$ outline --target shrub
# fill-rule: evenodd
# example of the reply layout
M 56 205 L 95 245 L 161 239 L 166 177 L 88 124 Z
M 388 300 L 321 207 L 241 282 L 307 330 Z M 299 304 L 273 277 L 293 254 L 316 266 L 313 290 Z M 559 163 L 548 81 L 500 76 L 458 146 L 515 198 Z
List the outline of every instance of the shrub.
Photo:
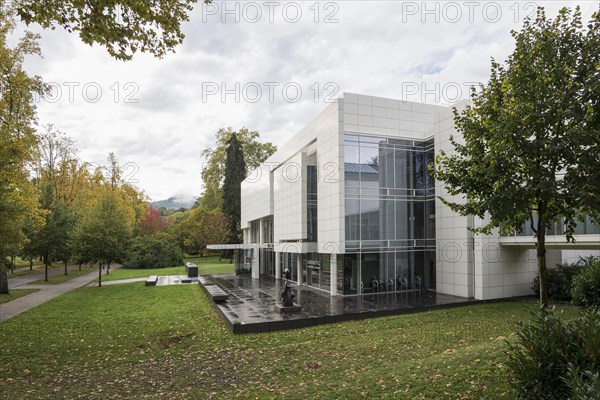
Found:
M 517 397 L 521 399 L 563 399 L 572 398 L 577 393 L 594 393 L 597 386 L 597 374 L 600 370 L 600 310 L 589 310 L 573 321 L 564 322 L 559 314 L 552 309 L 542 308 L 534 314 L 529 323 L 519 322 L 516 342 L 508 342 L 507 363 L 514 377 L 513 384 Z
M 563 263 L 547 270 L 547 279 L 548 295 L 549 299 L 556 301 L 569 301 L 573 298 L 571 293 L 574 275 L 575 276 L 580 273 L 584 267 L 578 263 L 571 264 Z M 538 277 L 535 277 L 532 284 L 532 289 L 536 294 L 539 298 L 539 281 Z
M 171 267 L 183 264 L 183 258 L 181 250 L 176 243 L 166 240 L 162 240 L 149 236 L 145 236 L 134 239 L 127 259 L 124 263 L 124 268 L 147 268 L 149 269 Z
M 596 400 L 600 398 L 600 373 L 596 372 L 586 371 L 581 372 L 570 364 L 567 377 L 567 383 L 571 390 L 573 399 L 582 400 Z
M 572 295 L 574 304 L 583 307 L 600 307 L 600 259 L 596 259 L 590 266 L 581 271 L 581 273 L 574 278 L 573 282 Z

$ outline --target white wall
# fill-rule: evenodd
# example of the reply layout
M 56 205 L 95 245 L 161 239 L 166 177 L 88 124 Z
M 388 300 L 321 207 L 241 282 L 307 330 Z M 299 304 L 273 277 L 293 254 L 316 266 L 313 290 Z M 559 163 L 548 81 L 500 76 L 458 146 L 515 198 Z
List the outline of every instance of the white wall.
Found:
M 266 216 L 273 215 L 273 189 L 271 169 L 273 165 L 267 164 L 263 164 L 259 167 L 250 173 L 248 177 L 242 182 L 241 189 L 241 225 L 242 229 L 249 227 L 249 222 Z
M 301 240 L 307 238 L 307 225 L 306 214 L 307 210 L 306 195 L 306 162 L 307 154 L 304 152 L 299 152 L 288 161 L 277 167 L 274 171 L 274 241 Z
M 470 297 L 474 295 L 474 272 L 476 261 L 473 256 L 473 235 L 467 228 L 473 224 L 472 218 L 460 216 L 445 205 L 436 197 L 436 290 L 441 293 L 465 297 Z M 449 155 L 453 154 L 453 147 L 450 141 L 450 135 L 458 136 L 454 127 L 452 110 L 448 108 L 438 113 L 435 120 L 435 155 L 443 151 Z M 441 182 L 436 181 L 436 196 L 440 196 L 449 201 L 461 202 L 460 196 L 452 196 L 448 194 Z
M 339 252 L 340 240 L 340 216 L 339 199 L 343 197 L 339 171 L 339 150 L 340 137 L 338 100 L 330 105 L 305 127 L 296 134 L 265 162 L 276 166 L 273 171 L 274 181 L 273 207 L 274 223 L 274 241 L 293 240 L 302 240 L 307 238 L 306 219 L 306 158 L 313 149 L 317 149 L 318 183 L 317 187 L 318 213 L 318 230 L 319 252 Z M 301 178 L 296 177 L 296 171 L 301 171 Z M 341 219 L 343 225 L 343 213 Z

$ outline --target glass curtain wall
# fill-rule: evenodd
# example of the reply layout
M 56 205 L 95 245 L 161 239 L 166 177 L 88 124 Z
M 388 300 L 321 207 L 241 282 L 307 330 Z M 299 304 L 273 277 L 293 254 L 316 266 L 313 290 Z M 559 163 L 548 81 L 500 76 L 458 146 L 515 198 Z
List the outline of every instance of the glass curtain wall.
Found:
M 346 254 L 343 259 L 343 294 L 355 294 L 388 291 L 410 290 L 435 287 L 435 183 L 428 171 L 428 164 L 434 162 L 434 140 L 420 141 L 350 135 L 345 135 L 344 151 L 345 157 L 345 226 L 346 252 L 355 254 Z
M 295 253 L 287 253 L 281 252 L 283 253 L 278 253 L 280 258 L 280 270 L 282 279 L 285 279 L 285 273 L 286 269 L 289 269 L 291 276 L 290 280 L 298 283 L 298 267 L 297 263 L 298 255 Z
M 330 254 L 308 253 L 305 256 L 304 265 L 304 269 L 306 272 L 306 285 L 330 292 L 331 268 L 331 258 Z
M 318 221 L 317 212 L 317 166 L 308 165 L 307 168 L 307 242 L 317 242 Z

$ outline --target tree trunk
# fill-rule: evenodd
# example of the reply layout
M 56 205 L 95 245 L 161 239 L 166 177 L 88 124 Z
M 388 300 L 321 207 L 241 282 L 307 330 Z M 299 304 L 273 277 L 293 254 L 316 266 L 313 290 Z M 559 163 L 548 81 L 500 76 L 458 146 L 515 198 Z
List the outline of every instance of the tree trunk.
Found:
M 67 266 L 68 262 L 67 264 L 67 261 L 64 261 L 64 274 L 67 275 L 68 275 Z
M 539 215 L 539 219 L 537 229 L 537 237 L 536 246 L 537 252 L 538 272 L 538 276 L 540 296 L 540 305 L 544 307 L 548 307 L 548 299 L 546 258 L 545 235 L 546 235 L 545 228 L 545 224 L 542 215 Z
M 11 256 L 11 273 L 14 273 L 14 271 L 16 267 L 16 256 Z
M 79 263 L 78 264 L 79 271 L 81 271 L 82 262 L 81 264 L 81 262 Z
M 0 294 L 9 294 L 8 279 L 6 268 L 5 263 L 4 265 L 4 260 L 0 258 Z
M 29 263 L 30 271 L 34 270 L 33 269 L 33 259 L 31 258 L 29 259 Z
M 45 280 L 47 283 L 48 279 L 48 254 L 46 253 L 43 258 L 44 258 L 45 272 Z
M 99 277 L 98 286 L 101 287 L 102 285 L 101 280 L 102 282 L 102 263 L 99 263 Z

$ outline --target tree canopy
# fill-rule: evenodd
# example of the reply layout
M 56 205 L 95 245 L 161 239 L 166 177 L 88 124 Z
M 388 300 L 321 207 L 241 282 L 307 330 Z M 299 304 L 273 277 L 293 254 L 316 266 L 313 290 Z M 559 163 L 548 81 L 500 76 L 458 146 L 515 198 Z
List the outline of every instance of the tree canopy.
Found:
M 463 196 L 464 202 L 450 202 L 442 199 L 451 209 L 462 215 L 474 215 L 487 222 L 475 232 L 489 234 L 494 227 L 505 233 L 520 231 L 525 223 L 531 223 L 536 235 L 541 304 L 547 305 L 545 246 L 545 230 L 559 219 L 564 220 L 566 238 L 571 242 L 576 223 L 588 216 L 599 223 L 600 210 L 600 50 L 600 14 L 596 13 L 585 27 L 578 7 L 573 11 L 564 7 L 555 19 L 547 18 L 543 9 L 539 7 L 535 20 L 527 20 L 521 31 L 512 33 L 516 47 L 503 65 L 492 60 L 490 81 L 478 92 L 472 92 L 472 103 L 461 114 L 455 109 L 455 125 L 465 142 L 452 138 L 455 154 L 440 153 L 436 160 L 435 178 L 443 182 L 449 194 Z
M 15 4 L 16 13 L 26 24 L 37 23 L 43 27 L 53 29 L 60 27 L 70 32 L 77 32 L 83 42 L 90 45 L 97 44 L 105 47 L 110 55 L 119 60 L 130 60 L 137 51 L 150 53 L 158 57 L 162 57 L 182 42 L 184 38 L 181 27 L 181 23 L 189 20 L 189 14 L 198 0 L 155 0 L 151 2 L 144 0 L 100 0 L 92 1 L 70 0 L 17 0 Z
M 37 120 L 34 94 L 43 95 L 48 89 L 39 76 L 30 76 L 23 70 L 23 63 L 26 55 L 39 55 L 38 36 L 27 31 L 14 47 L 8 47 L 7 38 L 14 30 L 14 24 L 11 18 L 0 11 L 0 179 L 0 293 L 8 293 L 7 277 L 4 262 L 5 257 L 15 255 L 25 243 L 26 238 L 23 229 L 28 219 L 33 220 L 38 218 L 37 194 L 33 185 L 29 179 L 28 169 L 36 157 L 37 138 L 35 134 Z
M 216 146 L 213 148 L 207 148 L 202 151 L 202 155 L 206 161 L 202 171 L 202 179 L 204 183 L 204 193 L 200 201 L 200 203 L 209 209 L 216 209 L 221 208 L 222 194 L 221 189 L 225 175 L 226 154 L 229 141 L 234 134 L 235 134 L 241 147 L 247 174 L 256 168 L 277 150 L 276 146 L 269 142 L 260 142 L 260 133 L 243 127 L 236 132 L 230 127 L 226 129 L 220 128 L 216 134 Z

